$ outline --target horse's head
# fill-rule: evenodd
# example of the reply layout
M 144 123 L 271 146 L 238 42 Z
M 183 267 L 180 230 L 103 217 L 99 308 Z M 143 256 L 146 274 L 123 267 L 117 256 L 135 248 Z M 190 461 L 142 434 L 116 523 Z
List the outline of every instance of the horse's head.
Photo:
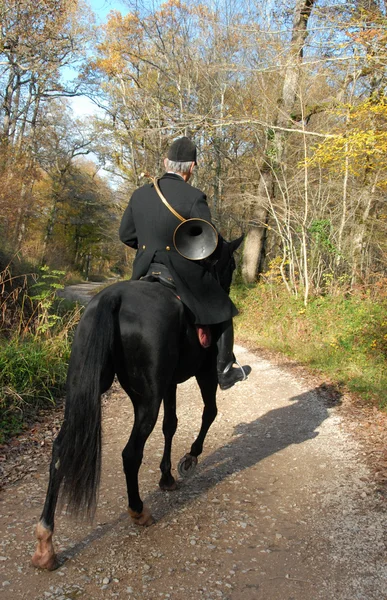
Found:
M 228 293 L 229 293 L 232 281 L 233 273 L 236 267 L 236 261 L 235 263 L 234 252 L 239 248 L 244 238 L 244 234 L 238 238 L 230 242 L 222 239 L 222 243 L 221 248 L 215 268 L 219 282 L 223 289 Z

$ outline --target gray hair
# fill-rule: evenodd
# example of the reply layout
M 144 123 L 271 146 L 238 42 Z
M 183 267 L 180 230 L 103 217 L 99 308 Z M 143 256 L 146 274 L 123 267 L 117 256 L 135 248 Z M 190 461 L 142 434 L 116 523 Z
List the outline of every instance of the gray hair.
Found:
M 180 162 L 172 161 L 167 158 L 165 160 L 165 166 L 167 171 L 171 171 L 175 173 L 188 174 L 190 170 L 193 161 L 185 162 Z

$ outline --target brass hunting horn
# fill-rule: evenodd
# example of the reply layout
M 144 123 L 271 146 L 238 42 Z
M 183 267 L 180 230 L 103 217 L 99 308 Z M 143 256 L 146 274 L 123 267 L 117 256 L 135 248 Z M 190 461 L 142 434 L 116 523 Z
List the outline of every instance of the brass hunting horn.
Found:
M 175 248 L 179 254 L 190 260 L 201 260 L 210 256 L 216 248 L 218 243 L 218 234 L 213 225 L 204 219 L 196 218 L 185 219 L 176 211 L 172 208 L 163 195 L 159 187 L 157 179 L 153 179 L 155 189 L 160 198 L 165 205 L 181 222 L 176 228 L 174 233 L 173 240 Z

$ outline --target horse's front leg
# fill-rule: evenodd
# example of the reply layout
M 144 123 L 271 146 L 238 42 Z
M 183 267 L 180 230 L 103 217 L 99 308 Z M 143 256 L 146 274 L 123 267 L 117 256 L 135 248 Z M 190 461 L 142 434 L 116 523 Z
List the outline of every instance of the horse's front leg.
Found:
M 204 404 L 201 428 L 197 437 L 191 447 L 190 452 L 181 459 L 178 468 L 179 474 L 183 477 L 191 475 L 197 464 L 197 457 L 202 453 L 204 440 L 211 425 L 214 421 L 217 415 L 216 394 L 218 382 L 216 369 L 216 365 L 211 365 L 211 367 L 199 372 L 196 376 L 201 392 Z
M 177 428 L 176 403 L 176 384 L 171 384 L 168 389 L 163 401 L 164 406 L 163 432 L 165 441 L 164 446 L 164 453 L 160 464 L 160 468 L 162 475 L 159 484 L 160 488 L 165 491 L 171 491 L 177 488 L 176 482 L 171 472 L 171 456 L 172 440 Z
M 52 540 L 54 528 L 54 519 L 60 485 L 62 478 L 58 469 L 60 458 L 60 445 L 64 425 L 53 444 L 52 456 L 50 470 L 49 483 L 42 515 L 36 528 L 37 545 L 36 550 L 32 558 L 32 564 L 36 567 L 49 570 L 53 570 L 59 566 L 54 549 Z

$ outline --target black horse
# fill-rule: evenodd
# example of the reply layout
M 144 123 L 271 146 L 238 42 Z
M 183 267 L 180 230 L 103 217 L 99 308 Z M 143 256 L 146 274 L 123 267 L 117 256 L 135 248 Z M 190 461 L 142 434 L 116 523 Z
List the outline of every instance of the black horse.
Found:
M 154 522 L 151 513 L 143 504 L 139 493 L 138 474 L 146 441 L 155 426 L 162 400 L 164 404 L 163 432 L 165 440 L 164 451 L 160 466 L 161 472 L 160 487 L 164 490 L 172 490 L 177 486 L 171 471 L 171 445 L 177 427 L 176 406 L 176 385 L 195 375 L 200 388 L 204 404 L 201 429 L 188 454 L 180 460 L 179 471 L 182 476 L 196 467 L 197 458 L 202 452 L 204 439 L 217 414 L 216 398 L 217 382 L 216 358 L 217 352 L 215 343 L 205 350 L 199 342 L 196 329 L 187 316 L 183 305 L 174 290 L 156 282 L 134 281 L 114 284 L 103 290 L 90 301 L 78 326 L 73 343 L 67 378 L 67 389 L 64 422 L 53 446 L 49 484 L 44 507 L 36 532 L 38 543 L 32 561 L 35 566 L 51 570 L 58 566 L 52 541 L 55 511 L 59 493 L 71 512 L 94 512 L 101 468 L 101 394 L 109 389 L 116 374 L 121 385 L 131 399 L 134 409 L 134 424 L 129 440 L 122 453 L 128 495 L 129 513 L 136 523 L 146 526 Z M 232 242 L 224 242 L 221 255 L 215 268 L 220 284 L 229 292 L 235 264 L 233 256 L 244 236 Z

